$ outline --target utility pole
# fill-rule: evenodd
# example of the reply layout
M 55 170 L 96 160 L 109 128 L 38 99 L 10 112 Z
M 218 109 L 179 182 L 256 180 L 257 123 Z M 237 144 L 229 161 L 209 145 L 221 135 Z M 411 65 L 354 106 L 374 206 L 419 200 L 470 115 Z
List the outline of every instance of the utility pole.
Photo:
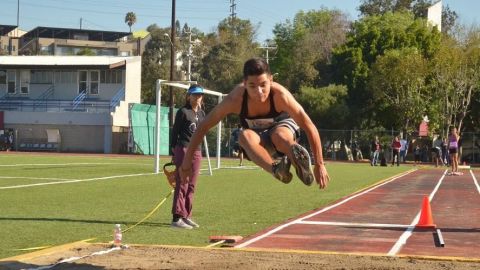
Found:
M 19 4 L 20 0 L 17 0 L 17 22 L 16 33 L 16 37 L 19 38 L 19 28 L 18 30 L 19 26 Z
M 268 65 L 269 62 L 269 50 L 275 50 L 278 48 L 274 46 L 270 46 L 266 45 L 267 46 L 261 46 L 258 48 L 263 49 L 267 52 L 265 52 L 265 58 Z
M 235 14 L 236 7 L 235 0 L 230 0 L 230 15 L 231 19 L 235 19 L 236 17 L 236 12 Z
M 188 63 L 187 78 L 188 81 L 191 81 L 191 59 L 193 55 L 192 54 L 192 33 L 190 28 L 188 31 L 189 32 L 185 32 L 189 35 L 189 39 L 188 56 L 187 54 L 188 59 Z
M 84 18 L 80 17 L 80 28 L 79 28 L 81 31 L 82 27 L 82 19 Z
M 176 32 L 175 27 L 176 29 L 175 23 L 176 19 L 175 18 L 175 12 L 176 0 L 172 0 L 172 6 L 171 27 L 171 48 L 170 69 L 170 81 L 174 81 L 174 74 L 175 66 L 176 54 L 175 50 Z M 174 100 L 173 87 L 170 86 L 169 89 L 170 100 L 169 101 L 169 127 L 171 128 L 173 127 L 174 119 Z

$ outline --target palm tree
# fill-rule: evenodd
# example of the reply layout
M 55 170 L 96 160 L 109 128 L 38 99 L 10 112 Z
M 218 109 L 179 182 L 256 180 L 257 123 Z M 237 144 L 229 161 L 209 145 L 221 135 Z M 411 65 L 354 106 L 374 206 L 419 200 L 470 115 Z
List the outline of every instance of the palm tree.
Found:
M 128 12 L 125 17 L 125 23 L 127 23 L 130 29 L 130 34 L 131 32 L 131 26 L 136 23 L 136 16 L 134 12 Z

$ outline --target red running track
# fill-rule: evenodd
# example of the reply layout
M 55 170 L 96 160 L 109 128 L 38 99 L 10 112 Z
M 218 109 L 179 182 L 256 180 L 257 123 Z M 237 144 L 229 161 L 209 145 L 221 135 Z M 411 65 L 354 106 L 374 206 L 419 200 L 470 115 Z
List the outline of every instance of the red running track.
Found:
M 480 259 L 480 188 L 476 179 L 480 179 L 480 172 L 465 171 L 463 176 L 446 176 L 444 170 L 422 169 L 397 177 L 366 190 L 349 196 L 327 207 L 307 213 L 292 221 L 270 228 L 244 240 L 234 247 L 280 249 L 356 253 L 371 253 L 389 255 L 456 257 L 471 259 Z M 445 247 L 440 247 L 438 240 L 433 234 L 434 230 L 423 230 L 415 229 L 424 195 L 430 197 L 434 221 L 442 233 L 445 243 Z

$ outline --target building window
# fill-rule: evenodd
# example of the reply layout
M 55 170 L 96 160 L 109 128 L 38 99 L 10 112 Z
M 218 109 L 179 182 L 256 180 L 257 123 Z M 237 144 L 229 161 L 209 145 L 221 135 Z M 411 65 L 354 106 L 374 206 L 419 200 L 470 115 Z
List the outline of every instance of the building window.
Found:
M 7 74 L 6 70 L 0 70 L 0 84 L 6 84 L 7 80 Z
M 8 71 L 7 72 L 7 82 L 8 84 L 7 89 L 7 93 L 10 94 L 15 94 L 16 92 L 16 71 L 14 70 L 10 70 Z
M 76 83 L 77 81 L 77 73 L 73 71 L 56 71 L 55 74 L 55 83 L 58 84 L 67 84 Z
M 99 71 L 97 70 L 93 71 L 90 71 L 90 94 L 94 95 L 98 95 L 99 93 Z
M 21 70 L 20 73 L 20 93 L 23 94 L 27 94 L 29 93 L 30 77 L 30 71 L 28 70 Z
M 122 84 L 123 82 L 123 71 L 121 70 L 102 70 L 100 76 L 100 81 L 101 83 L 110 84 Z
M 52 84 L 53 82 L 53 71 L 31 70 L 31 83 L 34 84 Z

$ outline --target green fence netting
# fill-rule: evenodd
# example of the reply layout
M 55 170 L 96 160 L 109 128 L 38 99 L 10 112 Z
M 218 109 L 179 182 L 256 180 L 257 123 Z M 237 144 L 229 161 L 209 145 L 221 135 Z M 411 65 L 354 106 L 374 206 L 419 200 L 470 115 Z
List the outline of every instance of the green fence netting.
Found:
M 131 108 L 131 125 L 135 147 L 135 152 L 147 155 L 153 155 L 155 148 L 155 132 L 156 110 L 156 105 L 138 104 L 133 104 Z M 169 109 L 168 107 L 160 107 L 160 155 L 169 155 L 169 121 L 168 117 Z

